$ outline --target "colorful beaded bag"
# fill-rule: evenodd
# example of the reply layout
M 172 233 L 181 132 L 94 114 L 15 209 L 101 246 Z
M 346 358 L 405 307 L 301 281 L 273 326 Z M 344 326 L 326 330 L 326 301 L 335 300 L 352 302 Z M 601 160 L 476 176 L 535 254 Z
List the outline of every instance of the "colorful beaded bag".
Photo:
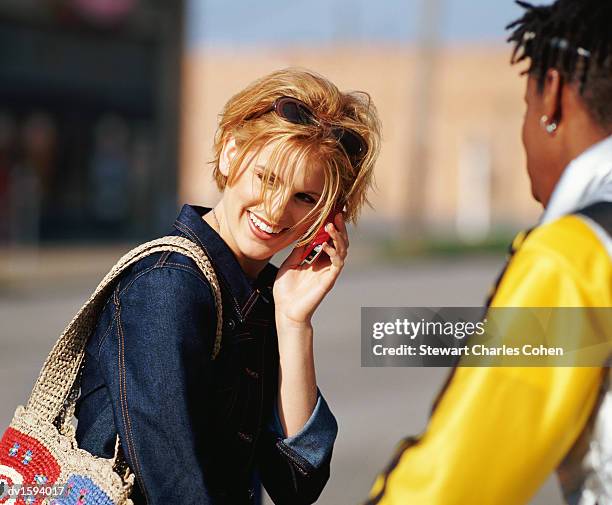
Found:
M 202 249 L 185 237 L 167 236 L 141 245 L 124 255 L 104 278 L 61 335 L 46 359 L 26 405 L 17 407 L 12 422 L 0 440 L 0 505 L 132 505 L 129 497 L 134 481 L 134 475 L 120 455 L 121 444 L 117 435 L 114 458 L 108 459 L 95 456 L 77 446 L 75 429 L 72 422 L 79 390 L 79 375 L 88 338 L 94 330 L 103 305 L 117 278 L 126 268 L 148 255 L 169 250 L 192 258 L 210 283 L 214 296 L 217 314 L 216 335 L 212 359 L 216 357 L 220 349 L 222 322 L 220 287 L 210 261 Z

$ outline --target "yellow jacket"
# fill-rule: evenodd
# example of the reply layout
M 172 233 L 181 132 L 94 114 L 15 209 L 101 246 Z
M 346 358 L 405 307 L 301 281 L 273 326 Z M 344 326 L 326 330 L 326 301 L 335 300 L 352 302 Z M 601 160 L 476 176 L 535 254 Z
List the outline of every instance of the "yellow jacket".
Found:
M 582 431 L 597 399 L 603 375 L 601 368 L 537 368 L 458 368 L 433 413 L 426 431 L 412 446 L 398 453 L 390 468 L 376 480 L 370 495 L 372 502 L 384 505 L 514 505 L 526 503 L 568 452 Z M 569 215 L 534 229 L 518 248 L 501 280 L 491 303 L 492 307 L 612 307 L 612 265 L 609 254 L 591 227 L 580 217 Z

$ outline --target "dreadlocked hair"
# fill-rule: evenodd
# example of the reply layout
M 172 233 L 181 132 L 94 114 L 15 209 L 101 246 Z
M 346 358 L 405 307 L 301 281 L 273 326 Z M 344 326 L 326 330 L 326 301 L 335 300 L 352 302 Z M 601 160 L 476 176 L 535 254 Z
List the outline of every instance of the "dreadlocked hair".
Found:
M 537 6 L 518 0 L 515 2 L 525 9 L 524 15 L 505 28 L 512 31 L 508 41 L 514 45 L 511 61 L 513 65 L 529 58 L 529 67 L 523 72 L 537 79 L 539 92 L 543 90 L 547 72 L 551 68 L 556 69 L 567 83 L 574 83 L 578 85 L 580 94 L 593 118 L 598 124 L 608 130 L 612 129 L 612 30 L 609 25 L 612 18 L 612 0 L 558 0 L 551 5 Z

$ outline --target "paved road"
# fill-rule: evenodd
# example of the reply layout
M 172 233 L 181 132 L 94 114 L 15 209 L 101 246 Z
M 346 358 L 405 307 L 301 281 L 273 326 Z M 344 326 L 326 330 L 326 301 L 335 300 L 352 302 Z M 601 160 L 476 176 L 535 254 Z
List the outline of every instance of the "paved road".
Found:
M 365 497 L 375 475 L 385 464 L 396 442 L 405 435 L 418 433 L 425 425 L 430 404 L 446 373 L 444 369 L 377 369 L 360 367 L 360 306 L 459 306 L 480 305 L 489 286 L 501 265 L 501 259 L 481 259 L 417 262 L 400 267 L 361 268 L 346 271 L 330 298 L 319 309 L 315 322 L 318 381 L 339 421 L 340 431 L 334 454 L 331 479 L 319 502 L 323 505 L 357 504 Z M 30 389 L 38 369 L 56 337 L 75 313 L 96 283 L 95 278 L 57 288 L 49 286 L 38 293 L 5 294 L 0 300 L 0 416 L 0 426 L 5 426 L 10 420 L 15 405 L 23 401 Z M 549 481 L 531 505 L 559 505 L 561 501 L 553 481 Z

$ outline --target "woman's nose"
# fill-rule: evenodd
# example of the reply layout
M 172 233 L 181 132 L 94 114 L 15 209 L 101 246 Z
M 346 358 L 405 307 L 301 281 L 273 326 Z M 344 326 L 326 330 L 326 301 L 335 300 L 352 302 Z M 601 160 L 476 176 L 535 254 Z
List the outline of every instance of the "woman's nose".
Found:
M 288 227 L 292 225 L 291 218 L 290 202 L 289 202 L 287 197 L 283 194 L 278 194 L 273 197 L 271 208 L 271 214 L 270 218 L 272 219 L 273 223 L 279 225 L 283 227 Z

